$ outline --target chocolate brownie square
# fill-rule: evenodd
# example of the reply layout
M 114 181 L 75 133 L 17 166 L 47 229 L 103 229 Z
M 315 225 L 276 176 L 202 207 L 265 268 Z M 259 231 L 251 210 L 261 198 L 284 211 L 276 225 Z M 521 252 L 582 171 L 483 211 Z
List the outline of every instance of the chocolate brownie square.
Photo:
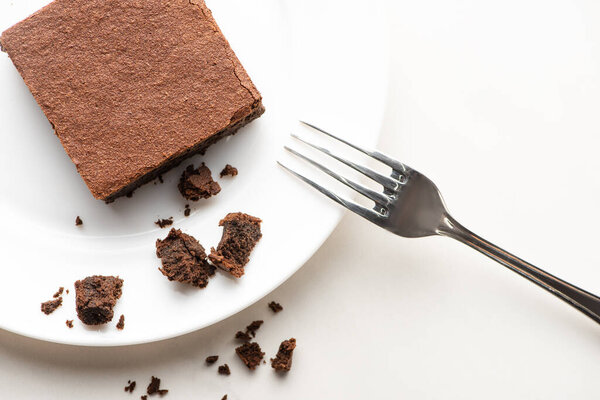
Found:
M 9 56 L 51 124 L 56 134 L 94 197 L 108 201 L 129 193 L 139 186 L 153 179 L 191 155 L 201 152 L 219 139 L 232 134 L 264 112 L 261 96 L 228 43 L 203 0 L 57 0 L 3 32 L 0 41 L 1 47 Z

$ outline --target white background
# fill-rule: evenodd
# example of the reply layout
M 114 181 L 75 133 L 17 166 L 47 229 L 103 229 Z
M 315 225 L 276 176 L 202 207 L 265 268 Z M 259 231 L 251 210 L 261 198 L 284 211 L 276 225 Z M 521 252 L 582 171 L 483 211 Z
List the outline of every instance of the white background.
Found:
M 168 341 L 124 348 L 82 348 L 44 343 L 0 331 L 0 397 L 10 399 L 137 399 L 152 375 L 160 376 L 169 392 L 165 399 L 220 399 L 226 392 L 230 399 L 357 399 L 373 398 L 434 399 L 595 399 L 600 368 L 600 327 L 535 286 L 462 245 L 443 238 L 412 240 L 397 238 L 352 216 L 346 216 L 329 240 L 303 268 L 272 294 L 243 312 L 207 329 Z M 595 293 L 600 293 L 600 257 L 597 253 L 600 196 L 599 161 L 600 51 L 600 4 L 592 1 L 443 1 L 395 2 L 388 13 L 392 29 L 392 61 L 388 108 L 380 148 L 427 174 L 438 184 L 454 216 L 476 232 L 532 262 Z M 268 357 L 274 354 L 280 340 L 294 336 L 298 341 L 293 370 L 285 377 L 277 377 L 267 365 L 249 373 L 234 356 L 232 334 L 255 318 L 266 320 L 257 337 Z M 215 367 L 205 367 L 203 357 L 217 353 L 233 369 L 230 377 L 217 376 Z M 265 305 L 272 299 L 282 302 L 286 310 L 273 316 Z M 122 389 L 130 378 L 140 386 L 131 396 Z

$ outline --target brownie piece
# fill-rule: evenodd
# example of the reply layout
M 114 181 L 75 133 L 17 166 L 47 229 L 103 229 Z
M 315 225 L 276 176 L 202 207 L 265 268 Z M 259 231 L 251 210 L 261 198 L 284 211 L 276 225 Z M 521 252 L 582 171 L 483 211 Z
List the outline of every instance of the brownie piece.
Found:
M 136 381 L 134 381 L 128 380 L 128 385 L 124 387 L 124 391 L 127 392 L 132 393 L 134 390 L 136 386 Z
M 207 364 L 211 365 L 215 363 L 218 360 L 219 356 L 217 355 L 213 355 L 215 356 L 208 356 L 205 361 L 206 361 Z
M 154 223 L 157 225 L 161 228 L 164 228 L 173 224 L 173 217 L 168 218 L 170 219 L 159 219 Z
M 189 165 L 182 173 L 178 186 L 178 188 L 183 197 L 192 201 L 197 201 L 201 198 L 207 199 L 208 198 L 219 193 L 221 189 L 219 184 L 213 180 L 210 169 L 203 163 L 198 168 L 194 169 L 193 165 Z
M 84 225 L 83 224 L 83 223 L 82 219 L 78 216 L 77 216 L 75 221 L 75 225 L 78 226 Z
M 202 288 L 207 286 L 209 278 L 215 274 L 215 267 L 207 263 L 205 250 L 197 240 L 191 236 L 181 232 L 179 229 L 172 228 L 167 237 L 163 240 L 157 240 L 156 245 L 156 254 L 161 259 L 162 267 L 158 269 L 171 281 L 176 281 L 190 284 L 197 287 Z
M 268 305 L 269 308 L 275 313 L 277 313 L 283 310 L 283 307 L 278 303 L 274 301 L 271 301 Z
M 73 320 L 66 320 L 66 326 L 69 328 L 73 328 Z
M 264 322 L 263 320 L 256 320 L 246 327 L 246 332 L 252 335 L 252 337 L 255 337 L 256 336 L 256 332 Z
M 281 343 L 276 357 L 271 359 L 271 365 L 276 371 L 285 372 L 289 371 L 291 369 L 293 352 L 296 346 L 296 342 L 295 338 L 288 339 L 290 340 L 285 340 Z
M 222 375 L 229 375 L 231 374 L 229 366 L 226 364 L 225 364 L 218 367 L 218 373 Z
M 235 351 L 242 361 L 249 369 L 254 370 L 260 363 L 263 358 L 265 353 L 261 351 L 259 344 L 255 342 L 249 342 L 242 345 L 236 348 Z
M 222 398 L 221 400 L 227 400 L 228 397 L 226 393 Z
M 0 42 L 53 127 L 56 134 L 94 197 L 108 201 L 131 192 L 195 153 L 201 152 L 221 138 L 232 134 L 264 112 L 261 96 L 226 40 L 203 0 L 56 0 L 3 33 Z
M 147 394 L 149 395 L 158 394 L 162 396 L 163 395 L 169 392 L 168 391 L 167 389 L 160 389 L 160 385 L 161 381 L 159 378 L 152 376 L 151 381 L 147 388 Z
M 225 176 L 233 176 L 231 177 L 238 175 L 238 171 L 237 168 L 234 167 L 229 164 L 226 164 L 226 165 L 220 173 L 220 177 L 222 178 Z
M 56 309 L 62 305 L 62 297 L 58 297 L 58 298 L 41 303 L 41 310 L 44 314 L 48 315 L 55 311 Z
M 76 296 L 76 309 L 78 317 L 84 324 L 91 325 L 97 325 L 106 323 L 112 320 L 114 314 L 113 309 L 122 293 L 123 280 L 118 277 L 94 275 L 75 282 Z
M 142 395 L 141 398 L 141 400 L 147 400 L 148 396 L 146 395 Z
M 246 332 L 241 331 L 237 331 L 235 335 L 235 339 L 236 339 L 248 342 L 252 340 L 252 337 Z
M 57 298 L 61 296 L 63 294 L 64 288 L 65 287 L 59 287 L 59 288 L 55 294 L 54 293 L 53 298 Z
M 190 215 L 191 211 L 190 206 L 189 208 L 189 204 L 186 204 L 184 210 L 184 216 L 188 217 Z
M 116 327 L 119 330 L 123 330 L 125 325 L 125 318 L 123 314 L 122 314 L 119 319 L 117 324 Z
M 262 236 L 260 228 L 261 219 L 239 212 L 235 213 L 230 213 L 223 219 L 219 222 L 219 226 L 223 226 L 223 230 L 222 237 L 216 249 L 212 248 L 209 256 L 209 260 L 218 267 L 228 272 L 232 275 L 239 278 L 244 274 L 244 267 L 249 261 L 249 255 Z

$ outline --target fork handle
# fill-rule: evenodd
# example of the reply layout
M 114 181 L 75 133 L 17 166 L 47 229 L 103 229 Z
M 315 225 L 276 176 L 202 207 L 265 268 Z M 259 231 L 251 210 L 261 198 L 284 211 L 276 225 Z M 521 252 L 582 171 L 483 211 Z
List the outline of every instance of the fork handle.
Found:
M 487 241 L 467 229 L 450 216 L 446 215 L 443 223 L 438 229 L 438 233 L 443 236 L 447 236 L 457 240 L 475 249 L 541 287 L 591 318 L 600 324 L 600 297 L 588 292 L 554 276 Z

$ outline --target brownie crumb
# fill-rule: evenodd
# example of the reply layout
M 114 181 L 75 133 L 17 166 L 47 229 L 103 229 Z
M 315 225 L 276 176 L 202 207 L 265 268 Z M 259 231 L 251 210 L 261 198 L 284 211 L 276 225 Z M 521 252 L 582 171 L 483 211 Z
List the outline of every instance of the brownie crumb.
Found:
M 69 289 L 66 289 L 66 294 L 69 294 Z
M 127 198 L 131 198 L 133 196 L 134 192 L 135 191 L 131 191 L 127 193 L 126 196 Z
M 290 370 L 292 365 L 292 360 L 293 352 L 296 346 L 296 338 L 291 338 L 290 340 L 285 340 L 281 343 L 276 357 L 271 359 L 271 365 L 276 371 L 281 372 L 286 372 Z
M 57 299 L 47 301 L 43 303 L 41 303 L 41 310 L 44 314 L 48 315 L 55 311 L 56 309 L 62 305 L 62 297 L 58 297 Z
M 69 328 L 73 328 L 73 320 L 66 320 L 66 326 Z
M 209 278 L 215 274 L 215 267 L 207 263 L 205 250 L 197 240 L 191 236 L 181 232 L 181 230 L 172 228 L 167 237 L 163 240 L 157 240 L 156 245 L 156 254 L 161 259 L 162 267 L 158 269 L 171 281 L 176 281 L 190 284 L 197 287 L 202 288 L 207 286 Z
M 158 394 L 162 396 L 163 395 L 169 392 L 168 391 L 167 389 L 160 389 L 160 385 L 161 381 L 159 378 L 152 376 L 151 381 L 147 388 L 147 394 L 149 395 Z
M 230 213 L 223 219 L 219 222 L 219 226 L 223 226 L 223 231 L 221 239 L 216 250 L 213 247 L 209 256 L 209 260 L 218 267 L 228 272 L 235 277 L 241 277 L 244 273 L 244 267 L 249 261 L 249 255 L 262 236 L 260 228 L 261 219 L 239 212 L 237 213 Z
M 190 206 L 189 208 L 189 204 L 186 204 L 185 207 L 184 212 L 184 216 L 188 217 L 190 215 L 191 211 Z
M 251 337 L 247 332 L 237 331 L 235 335 L 235 339 L 241 340 L 244 341 L 251 341 L 252 338 Z
M 82 219 L 78 216 L 77 216 L 75 221 L 75 225 L 78 226 L 84 225 L 83 224 L 83 223 Z
M 207 364 L 211 365 L 215 363 L 218 360 L 219 356 L 215 355 L 213 356 L 208 356 L 205 361 L 206 361 Z
M 112 320 L 114 314 L 113 309 L 122 293 L 123 280 L 118 277 L 110 276 L 102 276 L 94 275 L 75 282 L 76 296 L 76 308 L 78 317 L 84 324 L 91 325 L 97 325 L 106 323 Z
M 218 367 L 218 373 L 222 375 L 229 375 L 231 374 L 229 366 L 226 364 L 225 364 Z
M 221 400 L 227 400 L 227 396 L 228 397 L 226 393 L 222 398 Z
M 141 400 L 147 400 L 147 395 L 142 395 L 141 398 Z
M 283 310 L 283 307 L 278 303 L 274 301 L 271 301 L 268 305 L 269 308 L 275 313 L 277 313 Z
M 164 228 L 173 224 L 173 217 L 169 217 L 168 219 L 159 219 L 154 223 L 157 225 L 161 228 Z
M 59 288 L 55 294 L 54 293 L 53 298 L 57 298 L 62 295 L 63 291 L 64 291 L 64 287 L 59 287 Z
M 164 181 L 163 178 L 161 174 L 159 174 L 158 177 L 158 179 L 161 184 L 165 182 Z
M 256 336 L 256 332 L 264 322 L 263 320 L 256 320 L 258 321 L 253 321 L 251 324 L 246 327 L 246 332 L 252 335 L 252 337 L 255 337 Z
M 124 391 L 127 392 L 132 393 L 134 390 L 136 386 L 136 381 L 134 381 L 128 380 L 128 384 L 129 385 L 125 386 Z
M 219 193 L 221 189 L 218 183 L 213 180 L 212 178 L 210 169 L 203 163 L 196 169 L 194 169 L 193 165 L 189 165 L 183 172 L 181 176 L 178 188 L 183 197 L 192 201 L 197 201 L 201 198 L 207 199 L 208 198 Z
M 233 177 L 239 174 L 237 168 L 234 167 L 229 164 L 226 164 L 226 165 L 224 168 L 220 173 L 220 177 L 222 178 L 229 175 L 229 176 Z
M 254 342 L 249 342 L 242 345 L 236 348 L 235 351 L 242 361 L 249 369 L 254 370 L 260 363 L 263 358 L 265 353 L 261 349 L 258 343 Z
M 117 322 L 116 328 L 119 330 L 123 330 L 125 325 L 125 318 L 123 314 L 122 314 L 119 319 L 118 324 Z

